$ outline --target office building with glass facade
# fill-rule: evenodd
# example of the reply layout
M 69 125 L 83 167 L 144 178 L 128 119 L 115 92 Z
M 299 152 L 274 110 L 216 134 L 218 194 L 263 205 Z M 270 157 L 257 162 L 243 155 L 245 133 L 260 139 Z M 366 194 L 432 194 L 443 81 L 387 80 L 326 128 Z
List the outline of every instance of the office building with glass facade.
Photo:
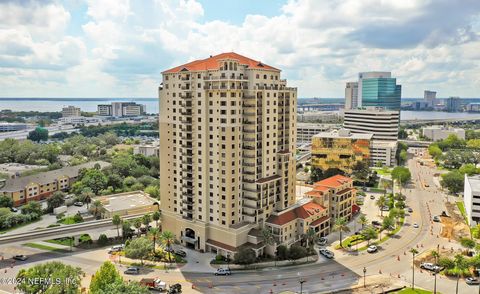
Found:
M 362 106 L 364 107 L 368 106 L 383 107 L 389 110 L 400 110 L 401 100 L 401 85 L 396 85 L 396 78 L 368 78 L 362 80 Z

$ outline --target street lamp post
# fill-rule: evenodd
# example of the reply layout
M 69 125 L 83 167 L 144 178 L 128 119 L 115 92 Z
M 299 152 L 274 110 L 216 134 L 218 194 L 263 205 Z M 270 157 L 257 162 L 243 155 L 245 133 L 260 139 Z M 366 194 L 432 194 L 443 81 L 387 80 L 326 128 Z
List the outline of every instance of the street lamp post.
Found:
M 301 279 L 299 280 L 300 286 L 300 294 L 304 293 L 303 292 L 303 283 L 307 280 Z
M 364 285 L 364 289 L 366 286 L 366 271 L 367 271 L 365 267 L 363 269 Z
M 229 266 L 230 258 L 228 252 L 227 255 L 227 266 L 228 270 L 230 270 Z
M 434 294 L 438 293 L 437 292 L 436 287 L 437 289 L 437 273 L 435 270 L 434 275 Z M 437 244 L 437 255 L 435 257 L 435 263 L 437 266 L 438 262 L 437 257 L 439 254 L 439 244 Z

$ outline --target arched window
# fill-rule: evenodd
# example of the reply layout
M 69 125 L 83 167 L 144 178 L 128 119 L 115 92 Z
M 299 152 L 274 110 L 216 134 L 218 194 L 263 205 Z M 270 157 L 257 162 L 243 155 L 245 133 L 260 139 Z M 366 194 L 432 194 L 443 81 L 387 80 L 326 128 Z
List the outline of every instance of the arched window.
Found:
M 232 62 L 229 62 L 229 70 L 233 70 L 233 66 Z

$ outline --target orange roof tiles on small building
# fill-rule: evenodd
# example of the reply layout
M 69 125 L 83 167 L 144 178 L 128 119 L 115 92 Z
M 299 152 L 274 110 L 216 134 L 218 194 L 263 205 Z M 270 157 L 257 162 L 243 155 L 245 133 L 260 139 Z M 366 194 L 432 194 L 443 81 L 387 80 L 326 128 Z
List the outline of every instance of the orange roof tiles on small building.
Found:
M 281 71 L 278 69 L 273 67 L 252 59 L 233 52 L 226 53 L 222 53 L 202 60 L 197 60 L 178 66 L 162 72 L 163 74 L 167 73 L 176 73 L 182 71 L 195 71 L 216 70 L 220 69 L 221 61 L 226 59 L 237 60 L 241 64 L 246 66 L 251 69 L 264 69 L 268 70 Z
M 336 175 L 331 177 L 320 181 L 315 183 L 314 186 L 323 186 L 332 188 L 336 188 L 341 187 L 343 184 L 354 181 L 350 178 L 342 175 Z
M 283 225 L 297 219 L 306 219 L 311 216 L 317 214 L 326 209 L 326 208 L 316 203 L 312 202 L 307 203 L 302 205 L 298 207 L 280 214 L 276 215 L 272 215 L 268 218 L 266 222 L 277 225 Z

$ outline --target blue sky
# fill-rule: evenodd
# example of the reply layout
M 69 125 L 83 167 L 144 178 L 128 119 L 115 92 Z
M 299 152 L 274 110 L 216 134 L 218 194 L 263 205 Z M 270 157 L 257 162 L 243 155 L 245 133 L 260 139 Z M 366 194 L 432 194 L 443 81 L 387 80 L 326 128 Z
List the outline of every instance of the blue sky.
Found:
M 440 96 L 480 97 L 480 0 L 462 0 L 462 6 L 450 0 L 321 0 L 293 0 L 287 1 L 265 0 L 222 1 L 212 0 L 67 0 L 21 1 L 7 0 L 0 3 L 0 97 L 155 97 L 161 71 L 189 61 L 228 51 L 233 51 L 282 69 L 282 76 L 288 79 L 290 85 L 298 87 L 299 97 L 343 97 L 345 82 L 356 79 L 358 72 L 375 70 L 390 71 L 402 85 L 403 97 L 420 97 L 425 89 L 436 90 Z

